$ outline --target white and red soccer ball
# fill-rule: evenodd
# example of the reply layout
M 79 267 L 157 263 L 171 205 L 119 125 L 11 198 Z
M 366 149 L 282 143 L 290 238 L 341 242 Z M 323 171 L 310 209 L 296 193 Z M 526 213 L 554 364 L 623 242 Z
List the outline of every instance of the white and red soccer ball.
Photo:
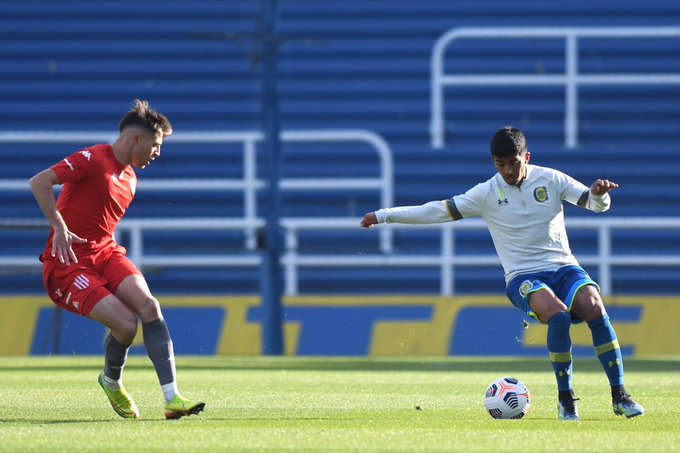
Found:
M 528 389 L 522 382 L 517 379 L 508 377 L 503 377 L 495 380 L 488 386 L 483 399 L 485 407 L 490 415 L 495 419 L 518 419 L 524 417 L 529 410 L 530 406 L 530 395 Z

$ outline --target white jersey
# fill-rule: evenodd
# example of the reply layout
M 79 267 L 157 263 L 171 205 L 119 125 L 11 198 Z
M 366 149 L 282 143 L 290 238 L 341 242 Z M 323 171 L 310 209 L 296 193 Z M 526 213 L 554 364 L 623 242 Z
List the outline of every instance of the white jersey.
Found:
M 520 187 L 507 185 L 498 173 L 488 180 L 473 187 L 464 194 L 454 196 L 448 200 L 434 201 L 421 206 L 382 209 L 375 212 L 379 222 L 396 223 L 438 223 L 473 217 L 481 217 L 487 225 L 505 273 L 506 283 L 519 274 L 553 270 L 566 265 L 578 264 L 570 249 L 564 221 L 563 200 L 596 212 L 603 212 L 610 208 L 610 195 L 594 196 L 586 186 L 565 174 L 553 169 L 527 164 L 527 174 Z

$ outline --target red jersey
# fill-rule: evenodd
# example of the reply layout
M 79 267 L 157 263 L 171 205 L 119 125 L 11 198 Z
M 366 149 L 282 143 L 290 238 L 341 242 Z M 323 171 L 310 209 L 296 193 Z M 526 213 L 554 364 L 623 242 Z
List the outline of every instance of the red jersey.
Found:
M 70 231 L 89 242 L 84 244 L 73 243 L 72 247 L 76 255 L 87 254 L 113 242 L 113 234 L 118 223 L 125 213 L 134 196 L 137 183 L 136 175 L 131 166 L 124 166 L 116 158 L 110 145 L 96 145 L 76 152 L 51 167 L 63 187 L 57 201 L 57 208 Z M 53 231 L 51 231 L 45 250 L 46 257 L 51 253 Z

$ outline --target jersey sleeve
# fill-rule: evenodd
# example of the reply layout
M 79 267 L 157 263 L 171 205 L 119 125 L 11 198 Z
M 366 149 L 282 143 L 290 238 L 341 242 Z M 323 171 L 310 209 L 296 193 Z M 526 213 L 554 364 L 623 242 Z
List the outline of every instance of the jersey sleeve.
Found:
M 489 183 L 481 183 L 473 187 L 463 194 L 454 196 L 445 201 L 447 209 L 452 220 L 460 220 L 464 218 L 479 217 L 482 215 L 483 205 L 484 198 L 488 192 Z
M 566 174 L 556 171 L 555 176 L 561 195 L 562 200 L 566 201 L 574 205 L 596 212 L 603 212 L 609 209 L 611 200 L 609 194 L 595 196 L 590 193 L 590 188 Z
M 87 149 L 83 149 L 70 155 L 51 167 L 57 176 L 60 184 L 77 181 L 87 178 L 93 170 L 96 164 L 95 163 L 91 151 Z
M 407 206 L 388 208 L 375 211 L 376 217 L 379 223 L 425 224 L 441 223 L 453 220 L 446 209 L 446 201 L 432 201 L 420 206 Z

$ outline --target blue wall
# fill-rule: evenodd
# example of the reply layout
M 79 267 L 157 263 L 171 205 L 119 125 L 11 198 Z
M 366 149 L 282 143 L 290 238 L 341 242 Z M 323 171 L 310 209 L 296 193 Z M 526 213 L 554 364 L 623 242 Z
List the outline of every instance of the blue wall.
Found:
M 462 192 L 494 171 L 487 159 L 489 136 L 501 125 L 514 124 L 526 131 L 535 164 L 558 167 L 587 184 L 601 176 L 621 183 L 609 216 L 680 216 L 680 197 L 673 165 L 677 152 L 680 88 L 673 86 L 603 87 L 582 89 L 580 145 L 576 150 L 563 148 L 563 93 L 561 89 L 528 87 L 500 89 L 473 88 L 446 90 L 446 146 L 443 150 L 430 149 L 430 55 L 436 39 L 452 27 L 475 26 L 664 26 L 679 24 L 680 3 L 673 1 L 586 1 L 554 2 L 489 0 L 473 1 L 401 0 L 397 1 L 281 1 L 280 82 L 282 129 L 369 129 L 382 135 L 389 142 L 395 157 L 395 205 L 418 204 Z M 0 2 L 0 130 L 114 130 L 120 117 L 134 98 L 144 98 L 171 118 L 176 131 L 259 129 L 259 58 L 256 45 L 258 2 L 253 0 L 207 1 L 21 1 Z M 549 73 L 562 71 L 562 54 L 554 42 L 473 42 L 447 52 L 446 67 L 450 72 L 489 71 Z M 587 72 L 680 71 L 680 43 L 625 41 L 618 42 L 584 41 L 582 70 Z M 140 192 L 130 210 L 129 217 L 242 215 L 241 198 L 212 193 L 190 196 L 180 192 Z M 285 149 L 284 174 L 289 176 L 322 175 L 375 175 L 376 163 L 357 150 L 321 145 Z M 218 146 L 173 146 L 139 178 L 235 176 L 241 168 L 224 157 Z M 161 292 L 257 293 L 259 274 L 253 270 L 207 270 L 194 274 L 188 287 L 185 270 L 160 270 L 147 274 L 153 288 Z M 377 193 L 361 191 L 319 195 L 285 194 L 283 216 L 359 216 L 380 206 Z M 27 178 L 85 143 L 50 145 L 0 144 L 0 178 Z M 410 281 L 396 291 L 437 292 L 437 269 L 374 270 L 371 288 L 379 292 L 394 290 L 394 282 Z M 308 270 L 302 275 L 301 288 L 306 293 L 341 292 L 356 280 L 352 272 Z M 456 285 L 463 292 L 503 290 L 500 268 L 463 270 Z M 29 192 L 0 193 L 1 217 L 40 217 Z M 0 247 L 38 254 L 44 241 L 42 233 L 0 233 Z M 665 251 L 675 240 L 673 231 L 660 238 L 623 236 L 617 240 L 631 249 Z M 397 249 L 404 252 L 433 251 L 437 243 L 434 234 L 397 234 Z M 1 285 L 3 292 L 40 292 L 37 276 L 23 274 Z M 659 293 L 677 292 L 671 270 L 645 271 L 643 281 L 661 281 Z M 336 242 L 364 253 L 377 252 L 377 243 L 335 233 Z M 475 252 L 491 250 L 487 234 L 464 236 L 459 247 Z M 641 284 L 631 279 L 634 270 L 621 270 L 617 291 L 634 293 Z M 304 244 L 314 251 L 329 243 L 328 235 L 310 235 Z M 590 250 L 593 239 L 574 233 L 574 249 Z M 216 238 L 207 237 L 186 246 L 198 249 L 211 248 Z M 160 249 L 174 238 L 162 235 L 148 247 Z M 322 163 L 314 159 L 322 152 L 328 156 Z M 590 215 L 571 208 L 568 215 Z

